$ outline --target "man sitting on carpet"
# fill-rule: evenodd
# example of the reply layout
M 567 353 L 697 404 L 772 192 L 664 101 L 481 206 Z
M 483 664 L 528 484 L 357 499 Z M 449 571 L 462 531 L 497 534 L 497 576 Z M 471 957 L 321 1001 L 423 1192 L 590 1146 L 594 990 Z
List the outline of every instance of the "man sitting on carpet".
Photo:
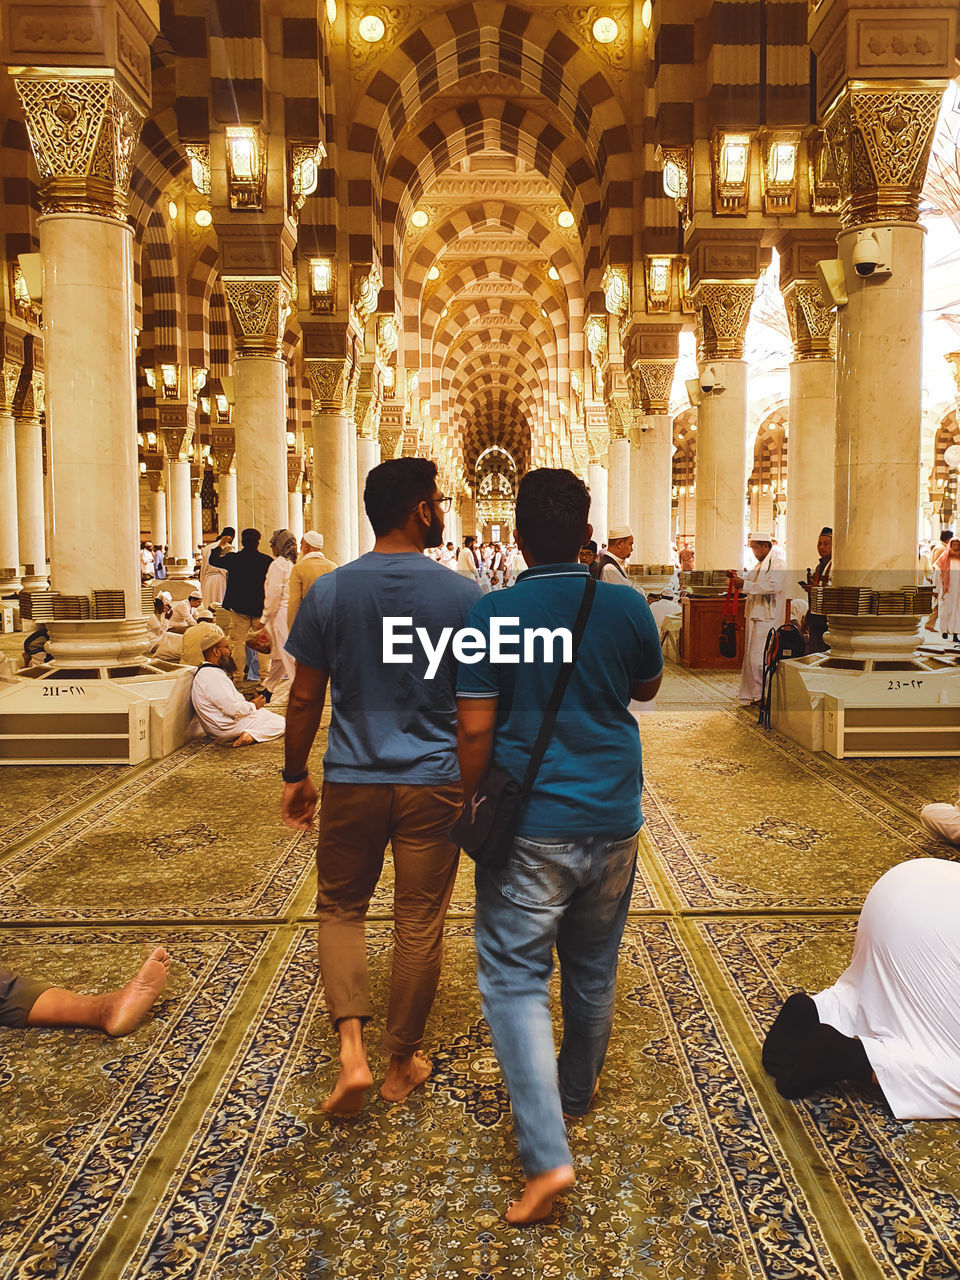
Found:
M 198 640 L 204 659 L 194 678 L 192 689 L 193 706 L 206 733 L 215 739 L 239 747 L 276 738 L 284 734 L 284 718 L 265 709 L 262 694 L 250 702 L 246 701 L 233 684 L 231 674 L 235 669 L 230 642 L 220 627 L 207 622 Z
M 77 1026 L 100 1030 L 113 1037 L 125 1036 L 137 1027 L 165 989 L 168 976 L 170 957 L 164 948 L 158 946 L 124 988 L 99 995 L 84 995 L 37 980 L 23 978 L 0 967 L 0 1027 L 12 1028 Z
M 877 1082 L 896 1119 L 936 1119 L 960 1117 L 960 1004 L 956 998 L 960 977 L 960 865 L 941 858 L 918 858 L 897 865 L 883 875 L 869 892 L 858 921 L 852 962 L 835 984 L 813 997 L 797 992 L 788 998 L 767 1035 L 762 1052 L 762 1062 L 783 1097 L 800 1098 L 845 1080 L 866 1084 Z

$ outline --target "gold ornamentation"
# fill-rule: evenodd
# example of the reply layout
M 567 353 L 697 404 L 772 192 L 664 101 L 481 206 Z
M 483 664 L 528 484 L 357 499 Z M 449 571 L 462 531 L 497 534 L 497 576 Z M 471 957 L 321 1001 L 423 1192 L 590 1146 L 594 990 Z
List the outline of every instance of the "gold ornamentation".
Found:
M 45 373 L 34 369 L 25 387 L 23 399 L 18 408 L 17 416 L 22 419 L 39 419 L 45 412 Z
M 210 149 L 209 144 L 187 144 L 184 148 L 191 165 L 191 179 L 196 190 L 203 195 L 209 195 L 211 190 Z
M 742 357 L 745 334 L 757 282 L 725 282 L 700 282 L 691 295 L 695 311 L 699 356 L 706 359 L 738 359 Z
M 241 355 L 267 355 L 279 358 L 282 354 L 283 335 L 290 299 L 289 291 L 281 277 L 223 277 L 224 294 L 230 307 Z
M 313 414 L 346 412 L 346 401 L 348 393 L 348 375 L 350 371 L 350 362 L 342 357 L 338 359 L 309 359 L 304 362 L 305 370 L 310 385 Z
M 193 432 L 181 426 L 180 428 L 165 428 L 161 430 L 165 451 L 169 460 L 173 462 L 189 461 L 189 450 L 192 440 Z
M 72 78 L 25 74 L 14 77 L 41 180 L 39 198 L 43 213 L 85 213 L 125 221 L 133 160 L 145 118 L 128 95 L 111 77 L 91 76 Z
M 606 407 L 609 436 L 611 440 L 624 438 L 628 437 L 630 428 L 633 424 L 633 415 L 631 408 L 629 396 L 613 395 L 606 402 Z
M 18 384 L 20 379 L 22 366 L 4 358 L 2 362 L 2 383 L 0 383 L 0 414 L 7 415 L 12 415 L 14 411 L 14 405 Z
M 298 454 L 287 455 L 287 471 L 288 493 L 293 494 L 301 492 L 304 473 L 304 460 L 302 455 Z
M 783 289 L 783 296 L 796 359 L 831 359 L 834 355 L 833 347 L 836 313 L 824 307 L 818 283 L 796 279 Z
M 685 227 L 689 222 L 691 214 L 692 192 L 692 149 L 688 147 L 657 147 L 655 154 L 655 162 L 662 168 L 664 193 L 674 201 Z
M 148 469 L 145 474 L 152 493 L 163 493 L 166 492 L 164 471 L 160 470 L 152 470 Z
M 588 449 L 588 459 L 590 463 L 600 464 L 604 462 L 606 458 L 609 439 L 609 433 L 605 426 L 603 430 L 594 429 L 585 431 Z
M 895 88 L 873 86 L 857 82 L 849 82 L 823 124 L 836 169 L 843 202 L 841 217 L 845 226 L 880 221 L 918 221 L 919 202 L 943 92 L 943 85 L 913 80 Z
M 578 7 L 553 9 L 554 18 L 565 25 L 571 24 L 576 28 L 580 44 L 614 70 L 616 80 L 622 79 L 629 70 L 633 16 L 631 8 L 612 8 L 596 6 Z M 617 26 L 617 33 L 614 39 L 605 44 L 597 41 L 593 33 L 594 24 L 599 17 L 614 19 Z
M 601 288 L 604 293 L 605 305 L 607 313 L 621 318 L 629 313 L 631 305 L 630 277 L 629 268 L 608 266 L 605 271 L 601 280 Z
M 633 363 L 632 370 L 639 385 L 640 407 L 644 415 L 666 414 L 669 410 L 669 399 L 675 375 L 676 360 L 658 361 L 637 360 Z
M 826 213 L 833 214 L 839 212 L 842 201 L 839 182 L 833 155 L 822 130 L 817 129 L 811 134 L 808 144 L 808 161 L 811 204 L 811 213 L 818 214 Z
M 394 428 L 388 429 L 381 426 L 379 434 L 382 461 L 390 460 L 399 456 L 404 434 L 403 430 Z
M 351 304 L 362 331 L 367 321 L 376 310 L 379 291 L 382 285 L 382 278 L 378 267 L 372 263 L 352 266 L 352 293 Z

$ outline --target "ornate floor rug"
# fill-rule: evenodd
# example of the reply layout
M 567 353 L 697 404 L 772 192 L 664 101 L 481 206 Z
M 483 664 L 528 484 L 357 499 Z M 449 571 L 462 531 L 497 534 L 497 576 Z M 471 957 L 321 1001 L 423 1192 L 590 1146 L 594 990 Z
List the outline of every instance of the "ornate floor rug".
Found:
M 211 1046 L 244 995 L 246 983 L 270 941 L 264 930 L 153 932 L 123 928 L 100 933 L 5 928 L 0 934 L 0 962 L 17 972 L 81 990 L 107 990 L 122 984 L 160 940 L 173 956 L 169 993 L 136 1033 L 117 1041 L 93 1031 L 40 1029 L 0 1032 L 0 1206 L 0 1276 L 10 1278 L 77 1276 L 106 1228 L 131 1207 L 124 1202 L 138 1170 L 155 1155 L 185 1091 L 210 1064 Z
M 929 1280 L 960 1276 L 960 1162 L 956 1122 L 896 1121 L 877 1089 L 849 1089 L 796 1104 L 783 1103 L 789 1125 L 801 1128 L 815 1147 L 816 1155 L 856 1222 L 865 1246 L 883 1276 Z M 807 918 L 801 921 L 761 919 L 699 922 L 697 928 L 734 992 L 743 1018 L 759 1043 L 786 995 L 799 988 L 812 993 L 832 984 L 850 961 L 855 924 L 853 920 Z
M 265 1001 L 232 1060 L 121 1277 L 236 1280 L 385 1277 L 538 1280 L 545 1276 L 739 1279 L 743 1277 L 840 1277 L 836 1263 L 670 924 L 649 920 L 629 925 L 621 966 L 616 1033 L 596 1110 L 571 1133 L 578 1183 L 554 1219 L 527 1232 L 508 1227 L 500 1215 L 521 1184 L 507 1101 L 478 1008 L 472 950 L 465 926 L 450 929 L 442 990 L 427 1036 L 437 1068 L 426 1089 L 403 1106 L 375 1099 L 357 1120 L 329 1120 L 316 1105 L 334 1076 L 335 1044 L 316 991 L 313 940 L 308 934 L 287 954 Z M 388 949 L 371 930 L 375 986 L 382 1006 Z M 757 1232 L 760 1219 L 776 1224 Z
M 696 708 L 666 708 L 643 721 L 646 835 L 682 908 L 698 909 L 858 909 L 872 883 L 890 866 L 921 853 L 942 853 L 941 845 L 924 833 L 915 820 L 868 788 L 779 735 L 771 735 L 723 706 Z

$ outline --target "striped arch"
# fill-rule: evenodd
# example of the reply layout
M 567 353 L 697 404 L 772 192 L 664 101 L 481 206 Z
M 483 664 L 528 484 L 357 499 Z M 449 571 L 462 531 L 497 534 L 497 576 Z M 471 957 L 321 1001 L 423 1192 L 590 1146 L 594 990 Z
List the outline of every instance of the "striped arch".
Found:
M 38 203 L 37 196 L 37 174 L 25 122 L 11 113 L 16 96 L 13 80 L 6 76 L 2 97 L 9 102 L 11 112 L 4 121 L 0 145 L 0 172 L 3 176 L 0 206 L 2 213 L 4 261 L 15 264 L 18 254 L 36 252 L 39 246 L 36 225 Z
M 549 423 L 547 385 L 540 372 L 530 360 L 505 357 L 484 350 L 467 361 L 460 362 L 449 370 L 449 385 L 444 387 L 442 420 L 450 421 L 457 410 L 457 406 L 467 397 L 478 382 L 495 383 L 533 403 L 532 416 L 540 424 Z
M 234 352 L 234 344 L 233 333 L 221 280 L 218 274 L 212 282 L 209 305 L 209 369 L 211 378 L 220 378 L 230 375 Z
M 543 394 L 549 374 L 546 364 L 538 352 L 533 359 L 519 356 L 511 352 L 492 351 L 488 344 L 468 356 L 449 362 L 443 371 L 442 402 L 448 406 L 456 400 L 467 380 L 479 371 L 499 371 L 506 368 L 517 383 Z
M 560 115 L 570 134 L 580 137 L 595 165 L 605 207 L 600 211 L 606 233 L 628 238 L 616 247 L 630 261 L 630 183 L 609 180 L 607 166 L 630 153 L 629 132 L 613 90 L 595 58 L 572 37 L 558 30 L 554 19 L 499 0 L 476 0 L 429 17 L 381 61 L 368 83 L 366 92 L 356 106 L 349 136 L 349 182 L 351 193 L 351 226 L 371 226 L 370 235 L 351 234 L 351 257 L 360 261 L 372 255 L 374 229 L 381 225 L 382 185 L 401 136 L 413 124 L 433 97 L 454 89 L 458 82 L 474 74 L 493 73 L 518 79 L 526 91 L 544 97 Z
M 149 222 L 151 214 L 158 208 L 164 192 L 170 181 L 187 173 L 189 165 L 179 140 L 176 113 L 171 106 L 148 119 L 143 128 L 140 146 L 131 176 L 129 216 L 135 230 L 140 234 Z
M 476 102 L 464 103 L 429 120 L 414 136 L 404 139 L 403 148 L 393 160 L 385 180 L 382 204 L 382 220 L 387 227 L 396 222 L 396 240 L 401 241 L 412 208 L 428 190 L 431 182 L 469 155 L 489 148 L 522 158 L 550 182 L 577 218 L 578 225 L 587 224 L 592 234 L 600 222 L 601 192 L 594 167 L 581 147 L 533 110 L 507 100 L 480 97 Z
M 499 444 L 514 457 L 521 472 L 526 469 L 533 441 L 532 425 L 518 399 L 503 390 L 478 390 L 472 398 L 460 407 L 460 417 L 457 424 L 458 434 L 463 442 L 463 457 L 468 471 L 473 471 L 478 454 L 490 445 Z
M 211 294 L 219 268 L 219 255 L 215 245 L 208 244 L 203 247 L 194 262 L 187 283 L 187 315 L 188 359 L 192 367 L 210 368 L 210 328 L 209 315 Z
M 507 376 L 496 377 L 495 371 L 481 371 L 466 382 L 457 403 L 456 412 L 462 422 L 467 416 L 468 409 L 478 403 L 490 404 L 494 401 L 511 404 L 532 429 L 539 427 L 541 431 L 545 429 L 538 399 L 532 389 L 518 388 L 514 380 Z
M 177 285 L 174 247 L 166 219 L 155 209 L 148 217 L 141 239 L 141 256 L 144 332 L 146 340 L 143 344 L 145 350 L 152 346 L 154 363 L 182 363 L 187 355 L 188 347 L 182 325 L 182 317 Z

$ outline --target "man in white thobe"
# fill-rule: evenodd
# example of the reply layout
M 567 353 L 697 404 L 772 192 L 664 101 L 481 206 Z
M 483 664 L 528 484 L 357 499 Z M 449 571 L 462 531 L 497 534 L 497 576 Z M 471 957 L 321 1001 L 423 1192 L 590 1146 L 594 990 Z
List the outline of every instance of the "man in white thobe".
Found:
M 457 562 L 457 572 L 463 576 L 470 578 L 479 583 L 481 576 L 481 563 L 476 548 L 476 537 L 468 534 L 464 539 L 464 543 Z
M 185 600 L 178 600 L 173 605 L 168 630 L 181 635 L 198 621 L 197 612 L 201 607 L 202 602 L 200 589 L 196 587 L 191 589 L 189 595 Z
M 772 537 L 768 532 L 759 531 L 751 534 L 749 545 L 757 563 L 753 569 L 745 572 L 743 577 L 732 575 L 745 597 L 745 625 L 744 652 L 738 698 L 743 703 L 758 702 L 762 692 L 763 654 L 769 633 L 784 623 L 786 588 L 784 571 L 776 567 L 776 562 L 771 559 Z
M 208 607 L 221 604 L 226 590 L 227 572 L 210 564 L 210 556 L 213 550 L 218 547 L 222 550 L 234 549 L 232 545 L 235 537 L 235 530 L 231 527 L 224 527 L 218 539 L 206 545 L 201 555 L 199 575 L 203 604 Z
M 269 740 L 283 735 L 285 724 L 284 718 L 265 709 L 262 695 L 248 703 L 233 684 L 231 673 L 234 666 L 230 644 L 223 631 L 214 624 L 208 622 L 206 633 L 201 639 L 204 662 L 195 675 L 192 688 L 193 706 L 204 731 L 218 741 L 229 743 L 236 747 Z
M 616 585 L 630 585 L 626 567 L 632 553 L 634 544 L 634 534 L 629 525 L 625 524 L 609 528 L 607 548 L 597 559 L 598 568 L 597 572 L 598 580 Z

